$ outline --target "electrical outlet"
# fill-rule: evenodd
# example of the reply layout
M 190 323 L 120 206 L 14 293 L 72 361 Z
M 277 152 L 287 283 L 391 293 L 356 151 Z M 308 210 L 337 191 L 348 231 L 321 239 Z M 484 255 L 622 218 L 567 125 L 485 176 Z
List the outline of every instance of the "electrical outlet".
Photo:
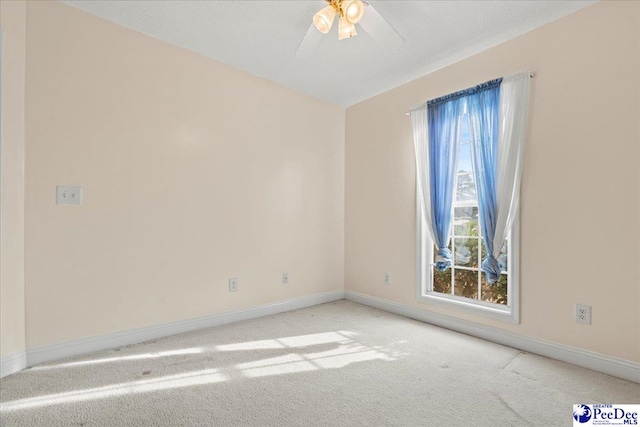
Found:
M 576 303 L 574 315 L 576 323 L 591 324 L 591 306 L 587 305 L 577 304 Z
M 56 205 L 75 205 L 77 206 L 82 204 L 82 187 L 78 186 L 74 186 L 58 185 L 56 188 Z
M 288 284 L 289 282 L 289 277 L 288 273 L 283 273 L 282 278 L 282 283 L 284 284 Z
M 238 279 L 236 278 L 230 278 L 229 281 L 229 292 L 237 292 L 238 290 Z
M 388 273 L 384 273 L 384 281 L 385 285 L 390 285 L 390 274 Z

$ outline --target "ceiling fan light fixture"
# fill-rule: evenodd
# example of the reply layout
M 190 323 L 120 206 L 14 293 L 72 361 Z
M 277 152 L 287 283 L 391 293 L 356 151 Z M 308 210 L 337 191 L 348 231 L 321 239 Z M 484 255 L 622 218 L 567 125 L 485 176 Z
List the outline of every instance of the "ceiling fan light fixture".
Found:
M 341 17 L 339 20 L 339 40 L 341 40 L 352 37 L 357 35 L 356 29 L 354 24 L 349 23 L 345 17 Z
M 327 34 L 331 28 L 336 14 L 336 11 L 333 6 L 329 5 L 322 9 L 313 16 L 313 22 L 316 28 L 323 34 Z
M 350 24 L 355 24 L 359 23 L 363 16 L 365 12 L 365 5 L 362 0 L 344 0 L 342 3 L 342 8 L 344 16 Z
M 331 29 L 333 22 L 338 14 L 338 39 L 341 40 L 357 36 L 356 24 L 360 25 L 371 37 L 377 43 L 384 49 L 399 49 L 405 40 L 374 7 L 368 0 L 325 0 L 328 5 L 314 15 L 313 20 L 298 47 L 295 54 L 295 58 L 305 58 L 309 57 L 320 41 Z

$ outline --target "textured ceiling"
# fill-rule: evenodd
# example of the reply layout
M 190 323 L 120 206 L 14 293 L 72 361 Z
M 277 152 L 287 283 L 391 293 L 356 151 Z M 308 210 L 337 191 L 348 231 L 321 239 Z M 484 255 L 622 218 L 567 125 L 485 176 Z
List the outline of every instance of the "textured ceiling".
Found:
M 369 1 L 406 40 L 400 49 L 393 51 L 381 49 L 368 34 L 359 29 L 357 37 L 337 41 L 337 21 L 329 34 L 325 35 L 311 57 L 303 59 L 293 58 L 299 43 L 309 27 L 313 14 L 327 4 L 322 0 L 286 1 L 124 1 L 66 0 L 67 4 L 170 43 L 189 49 L 203 55 L 338 105 L 349 106 L 457 61 L 590 5 L 596 1 Z

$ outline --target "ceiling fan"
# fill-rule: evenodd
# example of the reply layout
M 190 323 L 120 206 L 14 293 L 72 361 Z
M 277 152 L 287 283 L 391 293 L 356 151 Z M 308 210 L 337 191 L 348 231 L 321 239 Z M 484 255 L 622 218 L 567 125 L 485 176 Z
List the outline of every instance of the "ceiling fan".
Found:
M 404 43 L 404 39 L 398 33 L 380 14 L 370 3 L 360 0 L 325 0 L 329 5 L 323 8 L 313 16 L 313 21 L 295 53 L 295 58 L 305 58 L 311 55 L 324 34 L 328 33 L 331 28 L 336 17 L 338 17 L 338 39 L 342 40 L 357 35 L 356 24 L 360 25 L 383 49 L 397 49 Z

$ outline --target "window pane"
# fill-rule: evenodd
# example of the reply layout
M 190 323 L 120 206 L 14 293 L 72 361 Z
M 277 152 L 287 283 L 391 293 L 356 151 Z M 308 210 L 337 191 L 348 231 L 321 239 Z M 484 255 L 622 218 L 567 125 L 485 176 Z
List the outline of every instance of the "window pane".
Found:
M 492 285 L 489 285 L 486 280 L 486 275 L 482 272 L 482 300 L 484 301 L 507 305 L 508 276 L 502 273 L 497 282 Z
M 507 271 L 508 269 L 508 241 L 506 241 L 501 251 L 501 254 L 498 259 L 502 266 L 503 271 Z
M 478 236 L 478 207 L 456 207 L 454 210 L 454 235 L 461 236 Z
M 458 202 L 465 201 L 472 201 L 477 200 L 476 189 L 472 173 L 473 172 L 459 169 L 457 180 L 457 190 L 456 199 Z
M 442 272 L 438 270 L 434 267 L 432 269 L 434 276 L 433 291 L 442 293 L 451 294 L 451 269 L 446 269 L 448 270 Z
M 457 266 L 478 268 L 478 238 L 454 238 L 455 244 L 455 249 L 454 253 L 455 263 L 453 263 Z
M 478 271 L 464 270 L 455 270 L 454 283 L 454 295 L 475 299 L 479 298 L 478 297 Z
M 442 272 L 438 270 L 433 266 L 431 268 L 433 272 L 434 281 L 433 284 L 433 291 L 442 293 L 451 294 L 451 284 L 452 276 L 451 269 L 446 269 L 448 270 Z M 437 249 L 434 244 L 433 251 L 433 258 L 432 263 L 434 263 L 437 255 Z M 452 248 L 450 241 L 448 248 L 451 250 Z
M 470 144 L 459 144 L 458 159 L 457 185 L 456 200 L 459 201 L 466 201 L 477 200 L 475 182 L 473 174 L 473 169 L 471 155 L 471 148 Z

